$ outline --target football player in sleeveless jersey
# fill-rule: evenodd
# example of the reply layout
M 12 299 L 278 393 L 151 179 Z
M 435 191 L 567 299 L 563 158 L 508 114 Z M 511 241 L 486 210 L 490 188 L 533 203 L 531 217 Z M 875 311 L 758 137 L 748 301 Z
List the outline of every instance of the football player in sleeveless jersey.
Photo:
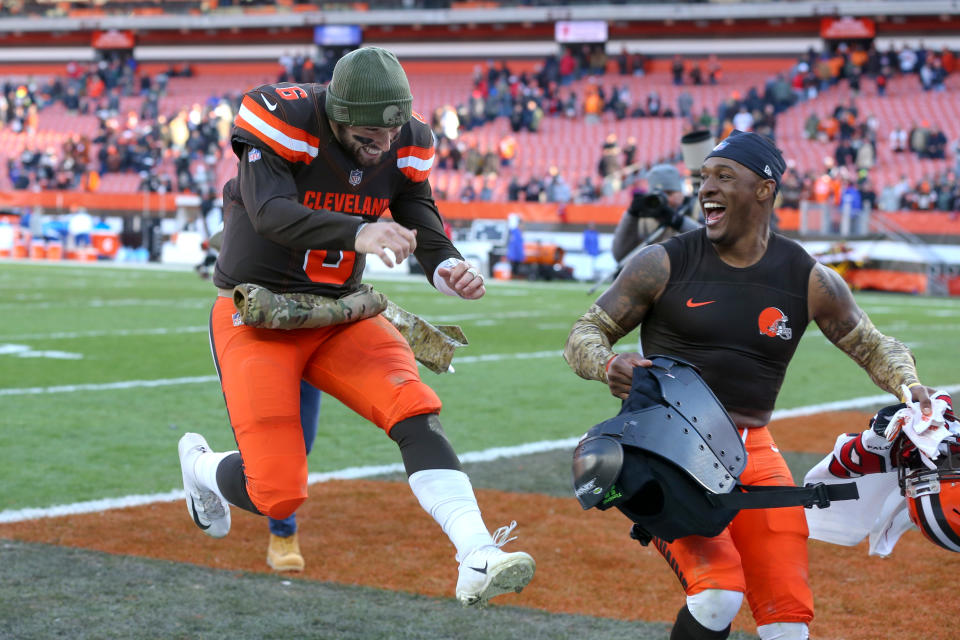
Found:
M 904 344 L 877 331 L 836 272 L 816 263 L 799 244 L 771 231 L 771 219 L 785 161 L 771 140 L 761 135 L 734 131 L 707 155 L 701 167 L 702 184 L 698 196 L 706 226 L 643 249 L 629 261 L 613 284 L 572 328 L 563 355 L 580 377 L 605 382 L 614 396 L 627 398 L 634 368 L 653 364 L 636 352 L 614 353 L 611 345 L 639 325 L 645 353 L 678 357 L 698 367 L 702 376 L 737 425 L 748 451 L 747 467 L 739 478 L 744 484 L 794 485 L 791 474 L 767 428 L 786 370 L 808 322 L 813 319 L 825 336 L 862 366 L 876 384 L 898 398 L 903 384 L 928 415 L 932 406 L 926 388 L 920 384 L 912 355 Z M 741 510 L 723 532 L 715 537 L 687 536 L 670 542 L 654 539 L 654 544 L 674 570 L 687 596 L 671 634 L 671 640 L 724 639 L 745 595 L 762 640 L 803 640 L 809 636 L 808 624 L 813 619 L 813 599 L 808 580 L 807 526 L 802 507 Z
M 359 290 L 366 254 L 376 254 L 391 268 L 414 254 L 430 282 L 444 294 L 475 301 L 485 294 L 483 275 L 462 257 L 445 234 L 428 179 L 435 155 L 431 128 L 412 112 L 412 96 L 406 75 L 393 53 L 369 46 L 347 54 L 336 64 L 330 85 L 276 83 L 245 93 L 232 130 L 232 147 L 239 160 L 238 175 L 224 186 L 225 229 L 213 279 L 220 292 L 210 317 L 210 340 L 238 450 L 215 453 L 200 434 L 184 434 L 179 449 L 188 512 L 199 528 L 216 538 L 230 531 L 230 505 L 277 519 L 288 517 L 307 497 L 307 461 L 299 410 L 299 382 L 303 379 L 377 425 L 398 444 L 413 493 L 452 541 L 460 567 L 455 596 L 466 605 L 481 605 L 498 594 L 521 590 L 532 578 L 536 563 L 527 553 L 502 551 L 515 522 L 491 535 L 482 519 L 472 486 L 440 424 L 440 398 L 421 380 L 412 351 L 397 329 L 380 315 L 317 328 L 263 329 L 244 325 L 233 305 L 233 287 L 249 282 L 278 294 L 301 293 L 337 298 Z M 388 208 L 393 220 L 382 219 Z

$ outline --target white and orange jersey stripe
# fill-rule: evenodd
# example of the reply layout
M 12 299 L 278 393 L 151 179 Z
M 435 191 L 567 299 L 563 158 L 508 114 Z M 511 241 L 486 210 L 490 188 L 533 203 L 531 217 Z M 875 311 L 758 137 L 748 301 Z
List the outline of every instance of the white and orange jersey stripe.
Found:
M 427 180 L 433 165 L 435 153 L 433 147 L 428 148 L 410 145 L 397 149 L 397 167 L 408 179 L 414 182 L 423 182 Z
M 319 138 L 299 128 L 292 126 L 273 115 L 249 93 L 243 99 L 235 121 L 236 126 L 248 132 L 263 142 L 279 156 L 291 162 L 300 162 L 308 164 L 318 156 Z

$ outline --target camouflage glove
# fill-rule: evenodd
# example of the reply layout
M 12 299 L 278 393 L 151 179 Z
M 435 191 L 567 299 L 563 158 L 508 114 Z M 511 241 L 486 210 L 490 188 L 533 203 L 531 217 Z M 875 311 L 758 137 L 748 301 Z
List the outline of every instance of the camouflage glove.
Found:
M 233 301 L 244 325 L 258 328 L 285 329 L 315 328 L 352 322 L 377 315 L 387 307 L 387 297 L 374 289 L 369 285 L 363 283 L 357 291 L 340 298 L 330 298 L 313 294 L 294 293 L 278 294 L 254 284 L 242 283 L 233 288 Z
M 383 316 L 394 325 L 407 341 L 411 348 L 417 361 L 438 374 L 449 371 L 455 348 L 469 344 L 459 325 L 434 325 L 388 301 Z

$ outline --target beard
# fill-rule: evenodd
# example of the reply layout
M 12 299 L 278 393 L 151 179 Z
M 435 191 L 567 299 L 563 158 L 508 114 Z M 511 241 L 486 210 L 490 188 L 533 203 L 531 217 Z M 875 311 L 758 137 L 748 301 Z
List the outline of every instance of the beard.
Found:
M 347 147 L 348 153 L 359 166 L 364 167 L 373 167 L 381 163 L 389 152 L 383 152 L 370 145 L 363 144 L 355 140 L 351 140 Z M 377 151 L 376 155 L 369 154 L 366 150 Z
M 331 122 L 331 127 L 339 144 L 358 166 L 368 168 L 380 165 L 391 150 L 383 151 L 376 146 L 371 139 L 356 134 L 348 127 L 340 123 Z M 391 149 L 399 134 L 399 129 L 391 141 Z

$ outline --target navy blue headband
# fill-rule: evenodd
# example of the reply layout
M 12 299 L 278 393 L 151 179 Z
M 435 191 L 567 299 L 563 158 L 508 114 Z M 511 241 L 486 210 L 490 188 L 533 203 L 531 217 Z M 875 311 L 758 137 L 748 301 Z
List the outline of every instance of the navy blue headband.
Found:
M 786 168 L 786 164 L 780 151 L 768 137 L 754 133 L 734 130 L 709 153 L 705 159 L 712 157 L 721 157 L 733 160 L 753 171 L 762 178 L 775 180 L 779 188 L 782 175 Z

